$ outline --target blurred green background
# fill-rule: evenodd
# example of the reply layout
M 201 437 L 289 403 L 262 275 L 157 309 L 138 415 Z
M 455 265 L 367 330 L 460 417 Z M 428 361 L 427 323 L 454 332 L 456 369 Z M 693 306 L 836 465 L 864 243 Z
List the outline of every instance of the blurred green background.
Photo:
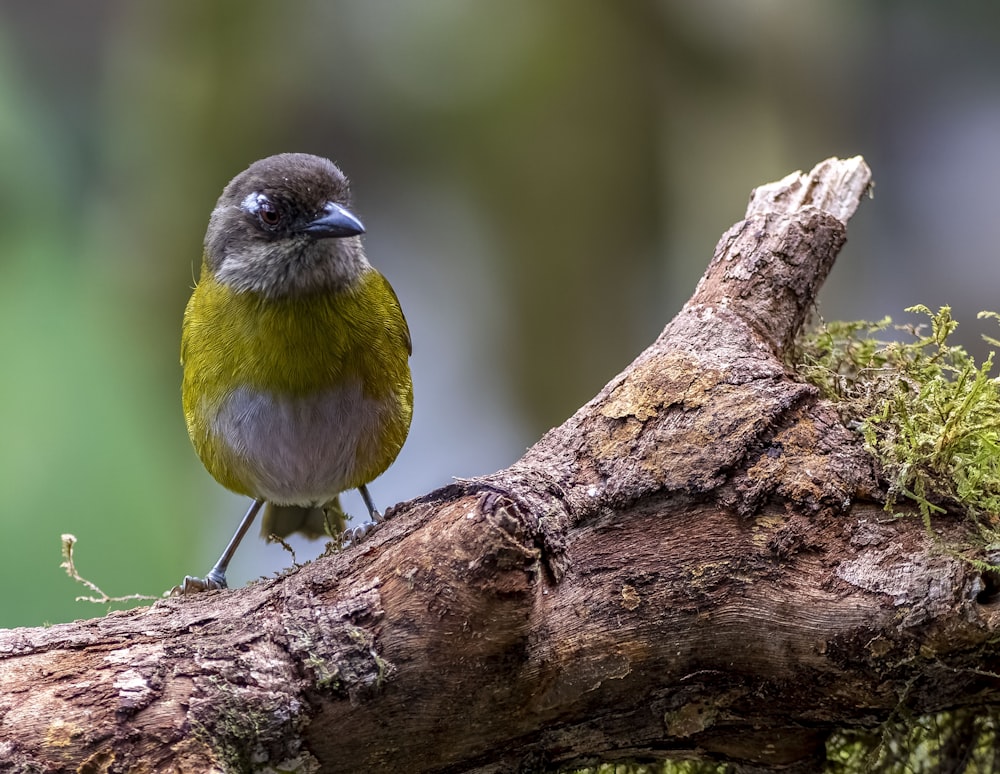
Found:
M 562 421 L 648 344 L 690 294 L 723 230 L 741 217 L 750 188 L 833 155 L 864 154 L 875 171 L 877 196 L 855 217 L 848 244 L 821 298 L 825 318 L 898 317 L 909 303 L 952 304 L 970 343 L 976 340 L 975 311 L 1000 307 L 996 181 L 1000 176 L 1000 7 L 985 3 L 699 0 L 484 0 L 239 2 L 26 0 L 0 2 L 0 515 L 2 523 L 0 626 L 31 625 L 102 614 L 104 609 L 73 601 L 82 590 L 59 571 L 59 534 L 75 533 L 79 571 L 113 594 L 160 593 L 189 573 L 205 573 L 246 506 L 210 480 L 190 448 L 179 406 L 178 326 L 197 269 L 206 220 L 224 183 L 258 157 L 292 149 L 330 156 L 351 176 L 370 258 L 393 282 L 412 326 L 416 413 L 410 440 L 393 468 L 371 487 L 380 506 L 422 494 L 456 477 L 483 474 L 509 464 L 546 429 Z M 282 550 L 252 539 L 238 555 L 229 575 L 234 585 L 290 564 Z M 320 548 L 297 544 L 303 559 Z

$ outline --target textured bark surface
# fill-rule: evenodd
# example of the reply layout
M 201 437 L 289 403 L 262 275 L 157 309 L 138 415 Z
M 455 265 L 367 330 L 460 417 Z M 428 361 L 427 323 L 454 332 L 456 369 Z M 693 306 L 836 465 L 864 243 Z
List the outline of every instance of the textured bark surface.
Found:
M 563 425 L 551 431 L 510 468 L 480 479 L 463 481 L 396 508 L 390 520 L 358 546 L 250 588 L 180 598 L 86 622 L 0 633 L 0 770 L 16 772 L 390 771 L 491 772 L 546 770 L 604 759 L 652 759 L 684 755 L 737 762 L 743 770 L 814 769 L 831 729 L 876 724 L 904 705 L 915 712 L 1000 700 L 995 638 L 1000 607 L 976 602 L 993 583 L 933 543 L 918 519 L 886 519 L 872 462 L 833 409 L 782 365 L 782 355 L 804 320 L 845 239 L 846 223 L 869 188 L 869 168 L 858 159 L 829 161 L 753 192 L 746 219 L 729 229 L 692 298 L 651 347 Z

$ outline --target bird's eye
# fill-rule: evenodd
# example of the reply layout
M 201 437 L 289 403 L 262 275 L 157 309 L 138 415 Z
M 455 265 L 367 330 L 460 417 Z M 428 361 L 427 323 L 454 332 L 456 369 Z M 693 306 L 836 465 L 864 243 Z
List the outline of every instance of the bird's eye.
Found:
M 259 202 L 256 214 L 261 224 L 268 228 L 272 228 L 278 225 L 282 219 L 282 215 L 278 208 L 269 201 L 266 200 Z
M 287 211 L 282 202 L 276 202 L 266 193 L 258 191 L 249 194 L 240 204 L 240 208 L 251 217 L 255 219 L 258 226 L 266 232 L 276 232 L 286 220 Z

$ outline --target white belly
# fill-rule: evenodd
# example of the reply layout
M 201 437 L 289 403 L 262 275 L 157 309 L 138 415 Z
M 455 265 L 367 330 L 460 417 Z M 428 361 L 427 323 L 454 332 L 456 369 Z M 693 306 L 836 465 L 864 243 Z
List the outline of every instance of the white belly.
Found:
M 353 487 L 357 469 L 372 456 L 371 446 L 378 442 L 383 404 L 365 397 L 359 381 L 345 386 L 299 398 L 281 398 L 245 387 L 238 388 L 223 403 L 213 421 L 213 430 L 227 445 L 231 464 L 244 473 L 243 479 L 254 484 L 257 496 L 278 505 L 323 505 L 343 490 Z

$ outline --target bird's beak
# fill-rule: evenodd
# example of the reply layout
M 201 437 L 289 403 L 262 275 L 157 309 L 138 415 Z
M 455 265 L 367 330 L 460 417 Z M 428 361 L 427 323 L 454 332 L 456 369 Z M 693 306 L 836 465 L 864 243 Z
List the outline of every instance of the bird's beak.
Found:
M 303 228 L 304 232 L 315 238 L 340 238 L 358 235 L 365 232 L 365 228 L 361 222 L 354 214 L 344 207 L 334 202 L 328 202 L 324 208 L 323 214 L 309 223 Z

